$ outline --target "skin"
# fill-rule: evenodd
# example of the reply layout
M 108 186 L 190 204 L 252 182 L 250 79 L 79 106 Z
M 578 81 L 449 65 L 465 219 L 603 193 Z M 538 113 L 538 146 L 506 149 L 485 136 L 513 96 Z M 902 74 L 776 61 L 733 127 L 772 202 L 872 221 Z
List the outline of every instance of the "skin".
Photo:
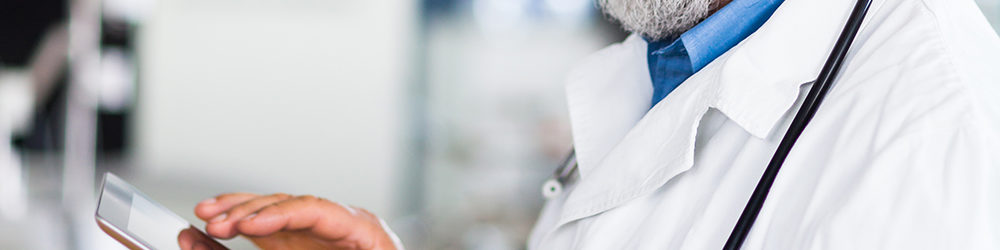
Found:
M 203 201 L 195 207 L 195 215 L 206 222 L 206 233 L 213 238 L 228 239 L 238 236 L 245 236 L 262 249 L 395 249 L 392 239 L 383 229 L 379 219 L 373 214 L 363 209 L 343 206 L 311 195 L 295 196 L 284 194 L 259 195 L 246 193 L 228 193 Z M 209 241 L 194 229 L 183 230 L 178 237 L 178 243 L 182 249 L 225 249 Z
M 733 0 L 718 0 L 720 1 L 716 1 L 714 5 L 713 3 L 713 9 L 712 7 L 711 13 L 713 13 L 717 11 L 723 7 L 731 2 Z

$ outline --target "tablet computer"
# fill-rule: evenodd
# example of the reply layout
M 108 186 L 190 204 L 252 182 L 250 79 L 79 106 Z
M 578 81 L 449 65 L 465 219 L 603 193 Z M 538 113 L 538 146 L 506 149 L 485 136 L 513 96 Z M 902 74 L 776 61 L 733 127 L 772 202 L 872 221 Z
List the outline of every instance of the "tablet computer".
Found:
M 111 173 L 105 173 L 97 209 L 95 215 L 97 222 L 102 230 L 130 249 L 180 249 L 179 238 L 182 232 L 189 235 L 197 235 L 203 242 L 208 240 L 212 248 L 223 248 L 221 244 L 211 239 L 184 219 L 153 200 L 122 179 Z

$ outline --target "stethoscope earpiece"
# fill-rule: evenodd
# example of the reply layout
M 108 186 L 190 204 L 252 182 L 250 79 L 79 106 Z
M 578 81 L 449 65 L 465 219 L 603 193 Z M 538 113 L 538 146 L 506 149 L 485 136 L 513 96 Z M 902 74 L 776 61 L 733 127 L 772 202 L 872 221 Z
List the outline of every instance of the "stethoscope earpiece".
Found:
M 551 199 L 557 197 L 562 193 L 563 187 L 561 183 L 557 179 L 553 178 L 549 178 L 542 186 L 542 192 L 543 196 L 547 199 Z
M 572 149 L 553 174 L 553 176 L 546 180 L 542 187 L 542 194 L 547 199 L 551 199 L 562 194 L 563 188 L 566 183 L 578 169 L 578 166 L 575 155 L 575 148 Z

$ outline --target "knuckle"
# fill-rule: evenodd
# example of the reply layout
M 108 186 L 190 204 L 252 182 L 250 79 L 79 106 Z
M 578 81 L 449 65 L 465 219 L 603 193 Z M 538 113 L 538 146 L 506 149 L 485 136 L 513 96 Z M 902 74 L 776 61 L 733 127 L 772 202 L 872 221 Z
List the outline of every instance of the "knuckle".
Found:
M 286 199 L 291 198 L 294 196 L 289 194 L 281 192 L 282 193 L 276 193 L 271 196 L 273 196 L 282 199 Z
M 232 198 L 236 196 L 236 194 L 234 193 L 223 193 L 225 194 L 221 194 L 215 197 L 218 200 L 224 200 Z
M 298 199 L 305 202 L 311 203 L 315 203 L 321 200 L 321 199 L 313 195 L 301 195 L 303 196 L 298 196 L 297 199 Z
M 238 198 L 243 197 L 250 195 L 250 196 L 254 196 L 256 195 L 245 193 L 225 193 L 217 196 L 216 197 L 217 200 L 226 200 Z
M 283 208 L 281 205 L 280 207 L 278 203 L 272 203 L 260 208 L 258 211 L 258 213 L 268 213 L 277 211 L 281 211 Z
M 228 213 L 231 216 L 236 215 L 240 215 L 250 213 L 251 211 L 250 212 L 251 207 L 246 205 L 241 205 L 234 207 L 229 210 Z
M 246 202 L 242 204 L 236 206 L 230 209 L 228 213 L 231 215 L 242 215 L 249 214 L 259 209 L 260 205 L 257 205 L 261 203 L 255 203 L 251 201 L 252 202 Z

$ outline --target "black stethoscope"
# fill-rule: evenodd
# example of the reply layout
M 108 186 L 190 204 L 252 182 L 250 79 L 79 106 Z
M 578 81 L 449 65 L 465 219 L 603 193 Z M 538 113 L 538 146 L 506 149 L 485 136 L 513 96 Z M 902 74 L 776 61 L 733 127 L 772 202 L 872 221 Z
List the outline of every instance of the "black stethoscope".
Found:
M 819 75 L 793 119 L 792 123 L 784 135 L 777 149 L 764 172 L 723 248 L 725 250 L 736 250 L 740 248 L 751 228 L 762 207 L 772 185 L 781 167 L 793 146 L 815 113 L 837 76 L 839 71 L 871 5 L 872 0 L 858 0 L 846 24 Z M 550 198 L 558 196 L 562 192 L 563 186 L 574 175 L 578 167 L 575 155 L 575 150 L 571 150 L 565 160 L 560 164 L 551 178 L 544 183 L 542 192 L 545 197 Z

